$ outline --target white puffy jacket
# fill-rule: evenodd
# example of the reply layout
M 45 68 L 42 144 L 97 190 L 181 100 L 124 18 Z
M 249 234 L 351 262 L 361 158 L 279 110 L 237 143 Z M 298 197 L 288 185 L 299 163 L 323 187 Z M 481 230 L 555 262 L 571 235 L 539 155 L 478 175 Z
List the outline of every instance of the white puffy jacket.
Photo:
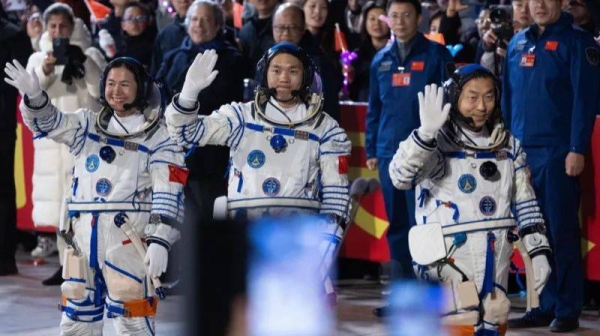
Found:
M 34 70 L 39 78 L 43 90 L 47 92 L 53 104 L 63 112 L 74 112 L 82 107 L 98 111 L 99 84 L 102 71 L 106 65 L 106 61 L 100 51 L 92 46 L 92 38 L 87 28 L 80 19 L 76 19 L 75 26 L 70 40 L 70 44 L 79 46 L 87 57 L 84 64 L 86 72 L 84 79 L 74 79 L 72 85 L 67 85 L 60 80 L 64 66 L 60 65 L 55 66 L 54 72 L 46 76 L 42 70 L 42 65 L 47 52 L 52 50 L 52 40 L 47 32 L 43 33 L 40 40 L 40 50 L 31 55 L 28 61 L 27 70 Z M 35 226 L 59 226 L 61 205 L 70 186 L 73 166 L 73 159 L 67 147 L 44 138 L 34 140 L 34 170 L 32 179 L 33 189 L 32 193 L 33 211 L 32 216 Z

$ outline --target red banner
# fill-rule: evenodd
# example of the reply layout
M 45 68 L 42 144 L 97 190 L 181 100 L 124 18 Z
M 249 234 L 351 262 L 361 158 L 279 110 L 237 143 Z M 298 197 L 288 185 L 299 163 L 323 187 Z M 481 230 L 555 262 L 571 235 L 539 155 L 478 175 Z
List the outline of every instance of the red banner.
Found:
M 352 213 L 357 212 L 355 217 L 346 236 L 339 254 L 344 257 L 381 262 L 390 261 L 389 250 L 385 235 L 388 228 L 388 222 L 383 202 L 383 196 L 380 190 L 374 193 L 363 197 L 357 209 L 353 209 Z M 341 127 L 345 129 L 353 145 L 349 165 L 350 165 L 348 174 L 351 181 L 360 177 L 367 178 L 378 177 L 377 171 L 371 171 L 366 168 L 365 133 L 365 125 L 367 105 L 363 103 L 343 103 L 342 108 Z

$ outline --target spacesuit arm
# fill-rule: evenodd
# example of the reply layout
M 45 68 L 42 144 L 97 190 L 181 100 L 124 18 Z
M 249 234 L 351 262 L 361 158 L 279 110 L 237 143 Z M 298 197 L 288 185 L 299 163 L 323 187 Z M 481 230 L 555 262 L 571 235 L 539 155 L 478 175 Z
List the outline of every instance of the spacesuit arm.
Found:
M 319 151 L 319 161 L 321 172 L 322 196 L 322 204 L 320 213 L 337 215 L 341 218 L 348 218 L 349 190 L 349 185 L 347 173 L 351 148 L 351 143 L 346 133 L 336 122 L 332 122 L 331 127 L 322 135 Z
M 179 96 L 175 96 L 172 103 L 168 107 L 166 113 L 167 128 L 172 139 L 182 146 L 187 147 L 211 145 L 218 145 L 234 147 L 238 144 L 243 134 L 244 120 L 242 111 L 244 107 L 242 104 L 234 103 L 222 106 L 219 110 L 215 111 L 209 116 L 198 116 L 199 105 L 192 107 L 185 106 L 185 102 L 179 102 Z
M 35 138 L 48 138 L 59 143 L 66 144 L 69 148 L 71 153 L 75 156 L 79 154 L 85 143 L 89 128 L 93 126 L 91 111 L 86 109 L 80 109 L 73 113 L 64 113 L 60 111 L 53 105 L 45 92 L 40 96 L 31 101 L 26 97 L 21 101 L 20 108 L 24 122 L 33 133 Z
M 510 142 L 514 159 L 515 174 L 514 175 L 513 202 L 515 206 L 515 216 L 519 231 L 519 235 L 523 240 L 525 246 L 529 254 L 532 258 L 541 253 L 550 253 L 550 249 L 548 240 L 545 234 L 545 230 L 544 219 L 537 201 L 534 190 L 530 182 L 530 173 L 526 161 L 526 155 L 518 140 L 511 136 Z
M 425 179 L 437 179 L 443 177 L 445 173 L 445 156 L 437 147 L 437 143 L 434 141 L 430 143 L 424 141 L 417 130 L 414 130 L 408 138 L 401 143 L 389 166 L 389 172 L 392 182 L 397 189 L 410 189 Z
M 185 165 L 185 154 L 182 148 L 167 136 L 165 131 L 164 136 L 164 140 L 159 142 L 153 149 L 149 157 L 148 168 L 152 181 L 152 215 L 160 215 L 162 219 L 160 222 L 174 227 L 183 222 L 184 210 L 184 205 L 183 188 L 186 183 L 189 172 Z

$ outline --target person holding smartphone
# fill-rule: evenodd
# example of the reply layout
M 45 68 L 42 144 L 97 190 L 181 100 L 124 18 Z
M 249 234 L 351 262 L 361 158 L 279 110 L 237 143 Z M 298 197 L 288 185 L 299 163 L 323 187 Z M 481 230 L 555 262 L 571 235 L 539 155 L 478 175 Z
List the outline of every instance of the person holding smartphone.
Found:
M 46 29 L 42 34 L 39 44 L 40 50 L 31 55 L 27 63 L 27 70 L 35 72 L 40 80 L 40 84 L 54 105 L 62 111 L 69 113 L 81 108 L 100 109 L 97 102 L 101 70 L 107 65 L 100 51 L 91 46 L 91 36 L 81 20 L 75 18 L 72 9 L 66 4 L 57 3 L 48 7 L 42 16 Z M 59 227 L 61 205 L 69 188 L 73 164 L 73 160 L 67 147 L 43 138 L 34 141 L 34 161 L 44 163 L 34 165 L 32 198 L 33 204 L 32 219 L 36 227 L 45 226 Z M 38 239 L 38 247 L 31 253 L 35 257 L 46 257 L 57 250 L 53 235 L 42 235 Z M 48 285 L 59 285 L 62 281 L 60 268 L 54 275 L 42 283 Z M 61 254 L 65 244 L 59 238 L 58 243 L 59 254 Z M 70 81 L 66 80 L 70 70 L 71 72 Z M 73 67 L 78 75 L 73 77 Z M 58 62 L 59 58 L 64 58 L 63 62 Z

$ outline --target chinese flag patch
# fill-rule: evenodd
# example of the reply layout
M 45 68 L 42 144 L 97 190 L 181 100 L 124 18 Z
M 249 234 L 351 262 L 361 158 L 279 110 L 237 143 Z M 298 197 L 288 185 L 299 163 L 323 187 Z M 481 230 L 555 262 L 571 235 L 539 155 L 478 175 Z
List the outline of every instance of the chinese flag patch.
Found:
M 411 63 L 411 71 L 423 71 L 425 66 L 425 62 L 421 61 L 415 61 Z
M 187 179 L 189 174 L 189 170 L 173 165 L 168 165 L 169 171 L 169 182 L 175 182 L 184 185 L 187 183 Z
M 545 50 L 554 51 L 556 51 L 558 47 L 558 41 L 546 41 L 545 48 Z
M 338 168 L 339 174 L 346 174 L 348 173 L 349 165 L 349 160 L 350 156 L 348 155 L 344 155 L 346 156 L 339 156 L 338 159 Z

